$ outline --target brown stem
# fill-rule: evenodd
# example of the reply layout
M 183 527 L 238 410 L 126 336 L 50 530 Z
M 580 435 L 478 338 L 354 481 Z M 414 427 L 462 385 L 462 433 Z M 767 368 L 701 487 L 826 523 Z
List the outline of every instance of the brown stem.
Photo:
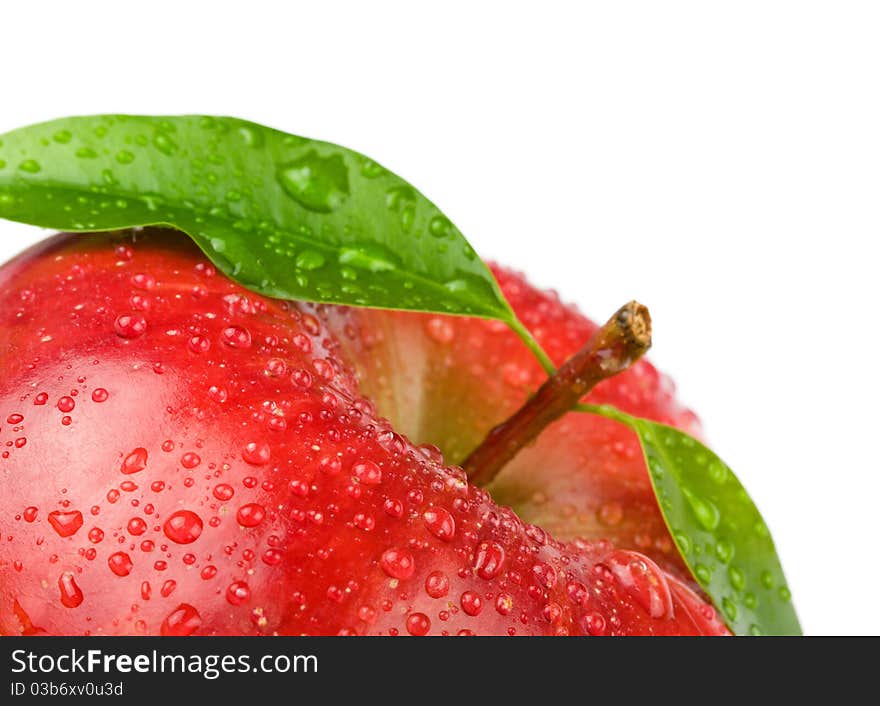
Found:
M 594 334 L 584 347 L 573 356 L 509 419 L 491 430 L 480 446 L 469 455 L 462 465 L 472 483 L 483 486 L 491 482 L 502 468 L 524 447 L 533 441 L 544 428 L 570 410 L 600 382 L 626 369 L 643 355 L 651 346 L 651 322 L 648 309 L 637 302 L 633 301 L 620 308 L 612 318 Z

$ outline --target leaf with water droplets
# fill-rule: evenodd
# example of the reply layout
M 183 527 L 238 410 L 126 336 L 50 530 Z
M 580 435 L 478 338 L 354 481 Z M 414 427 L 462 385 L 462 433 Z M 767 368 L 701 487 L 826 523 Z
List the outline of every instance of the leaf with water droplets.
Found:
M 639 438 L 659 506 L 679 551 L 698 582 L 719 610 L 732 631 L 737 634 L 801 635 L 801 630 L 782 568 L 769 532 L 758 510 L 734 474 L 720 458 L 696 439 L 675 428 L 646 419 L 633 417 L 609 406 L 580 405 L 579 410 L 596 413 L 623 423 L 635 431 Z
M 170 225 L 188 233 L 222 271 L 248 288 L 270 296 L 363 306 L 480 316 L 516 322 L 491 273 L 448 218 L 411 185 L 361 154 L 329 143 L 306 139 L 235 118 L 191 116 L 163 117 L 108 115 L 68 118 L 18 129 L 0 137 L 0 218 L 69 231 L 98 231 L 150 225 Z

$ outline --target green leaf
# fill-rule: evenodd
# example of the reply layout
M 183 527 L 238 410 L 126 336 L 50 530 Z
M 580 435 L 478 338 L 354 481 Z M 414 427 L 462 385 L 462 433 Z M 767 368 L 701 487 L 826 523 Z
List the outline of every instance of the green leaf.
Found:
M 789 589 L 769 531 L 758 510 L 732 471 L 719 457 L 697 440 L 675 428 L 645 419 L 633 417 L 609 406 L 579 405 L 578 410 L 592 412 L 619 421 L 634 430 L 639 437 L 660 508 L 678 549 L 697 581 L 719 610 L 734 634 L 801 635 L 801 629 L 793 606 Z
M 489 270 L 453 224 L 431 202 L 409 184 L 367 157 L 345 148 L 284 133 L 235 118 L 191 116 L 167 117 L 107 115 L 65 118 L 0 134 L 0 217 L 44 227 L 70 231 L 98 231 L 150 225 L 170 225 L 187 232 L 222 271 L 250 289 L 273 297 L 496 318 L 514 324 L 516 320 Z

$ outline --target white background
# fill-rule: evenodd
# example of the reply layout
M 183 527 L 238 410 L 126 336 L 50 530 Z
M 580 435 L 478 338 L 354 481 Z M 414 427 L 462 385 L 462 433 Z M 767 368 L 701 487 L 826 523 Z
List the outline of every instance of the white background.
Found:
M 633 296 L 650 305 L 655 323 L 654 360 L 677 380 L 681 397 L 701 415 L 713 447 L 733 466 L 761 508 L 774 534 L 805 629 L 809 633 L 880 633 L 875 597 L 880 583 L 877 511 L 880 481 L 875 440 L 880 380 L 876 242 L 880 229 L 880 8 L 872 2 L 561 2 L 505 3 L 153 2 L 8 3 L 3 9 L 0 55 L 0 131 L 64 115 L 105 112 L 230 114 L 359 149 L 414 183 L 451 217 L 481 253 L 520 269 L 599 319 Z M 36 229 L 2 223 L 2 260 L 44 234 Z

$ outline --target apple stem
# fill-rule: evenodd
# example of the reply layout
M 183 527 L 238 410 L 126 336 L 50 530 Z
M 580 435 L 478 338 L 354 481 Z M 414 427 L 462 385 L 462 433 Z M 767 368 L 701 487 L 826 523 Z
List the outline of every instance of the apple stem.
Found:
M 472 483 L 483 486 L 491 482 L 500 471 L 524 447 L 530 443 L 551 423 L 576 406 L 583 396 L 590 392 L 598 383 L 628 368 L 651 347 L 651 321 L 648 309 L 634 300 L 620 308 L 590 339 L 585 345 L 544 382 L 535 394 L 511 417 L 491 430 L 484 441 L 468 457 L 462 465 Z

